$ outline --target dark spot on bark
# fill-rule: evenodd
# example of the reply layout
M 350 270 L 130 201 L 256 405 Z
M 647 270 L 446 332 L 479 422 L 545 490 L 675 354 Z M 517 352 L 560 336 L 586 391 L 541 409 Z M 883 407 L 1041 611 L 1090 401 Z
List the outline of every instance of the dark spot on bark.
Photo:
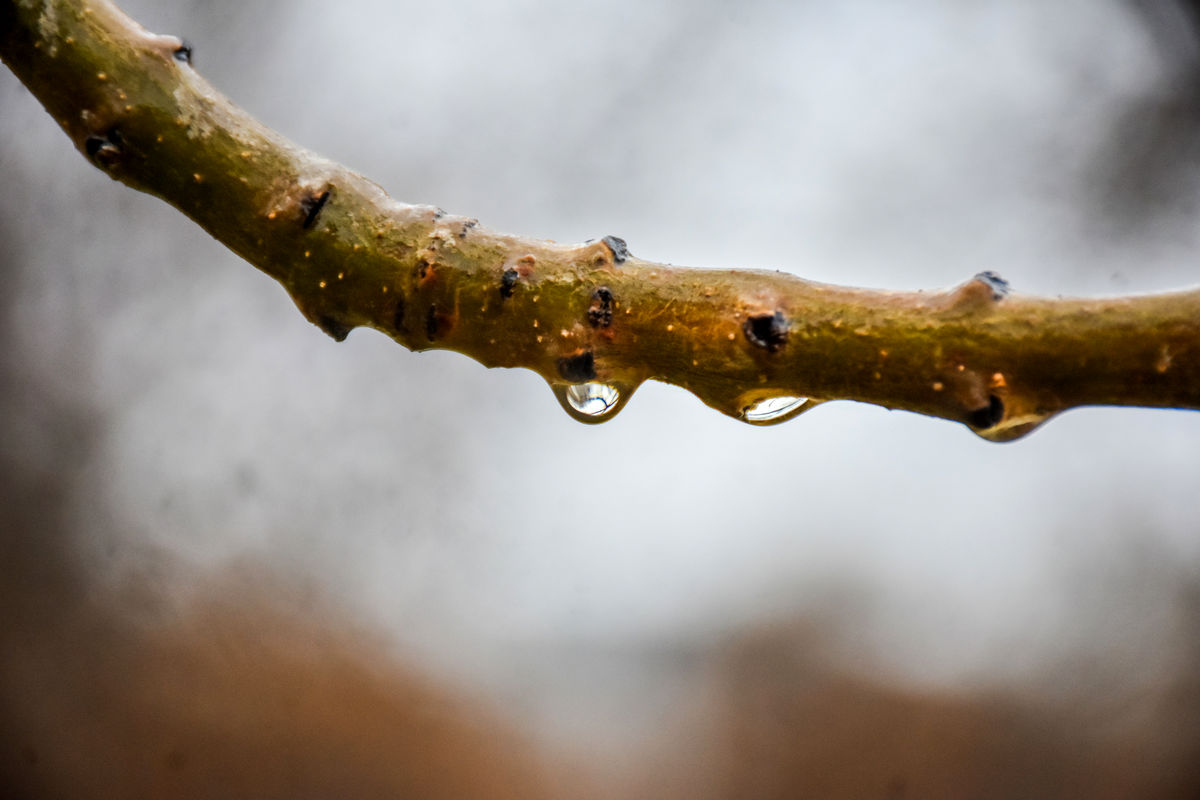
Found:
M 86 137 L 85 144 L 85 149 L 89 157 L 95 158 L 100 149 L 106 146 L 111 146 L 105 137 L 94 135 Z
M 326 190 L 318 194 L 311 194 L 300 201 L 300 207 L 303 214 L 302 228 L 307 229 L 312 228 L 325 205 L 329 199 L 331 194 L 330 190 Z
M 469 231 L 478 225 L 478 219 L 470 219 L 465 221 L 457 236 L 461 239 L 466 237 Z
M 611 290 L 607 287 L 601 286 L 592 293 L 590 306 L 588 310 L 588 319 L 593 327 L 610 327 L 613 317 L 614 298 Z
M 500 293 L 503 298 L 509 298 L 513 296 L 516 285 L 519 279 L 519 274 L 517 269 L 509 268 L 504 271 L 501 278 Z
M 345 340 L 354 326 L 348 325 L 337 319 L 328 315 L 320 315 L 315 321 L 318 326 L 328 335 L 337 342 L 341 342 Z
M 85 140 L 85 150 L 88 156 L 96 163 L 101 166 L 106 166 L 114 163 L 119 156 L 123 140 L 118 129 L 114 128 L 103 135 L 90 135 Z
M 743 331 L 746 337 L 752 344 L 772 352 L 776 352 L 786 344 L 789 330 L 788 320 L 779 310 L 772 314 L 762 314 L 750 317 L 743 323 Z
M 988 405 L 968 412 L 967 421 L 973 428 L 984 429 L 990 428 L 998 424 L 1003 420 L 1005 411 L 1004 404 L 1001 398 L 994 394 L 989 397 Z
M 580 383 L 593 380 L 596 376 L 593 352 L 588 350 L 569 357 L 565 357 L 557 359 L 557 366 L 559 373 L 564 379 L 573 383 Z
M 439 220 L 446 215 L 446 211 L 439 207 L 435 207 L 433 214 L 433 220 Z
M 192 63 L 193 49 L 192 44 L 185 39 L 181 39 L 180 44 L 173 52 L 174 58 L 178 61 L 189 65 Z
M 433 341 L 438 337 L 440 330 L 440 320 L 436 305 L 431 304 L 427 310 L 425 322 L 426 333 L 428 341 Z
M 992 271 L 983 271 L 974 276 L 974 279 L 985 283 L 992 291 L 993 300 L 1000 301 L 1009 294 L 1011 289 L 1010 284 L 1004 279 L 996 273 Z
M 398 332 L 405 330 L 405 305 L 403 297 L 399 297 L 394 308 L 392 319 L 393 328 Z
M 630 256 L 627 244 L 622 238 L 609 235 L 603 237 L 601 241 L 609 248 L 612 253 L 614 262 L 620 264 L 626 261 Z

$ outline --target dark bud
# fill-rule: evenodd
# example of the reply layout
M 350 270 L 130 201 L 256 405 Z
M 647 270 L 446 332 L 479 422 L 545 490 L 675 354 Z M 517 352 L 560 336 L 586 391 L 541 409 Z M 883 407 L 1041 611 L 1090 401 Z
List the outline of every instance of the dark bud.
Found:
M 119 157 L 123 140 L 118 130 L 114 128 L 104 135 L 91 135 L 86 138 L 84 144 L 87 155 L 98 165 L 105 166 L 112 164 Z
M 781 311 L 777 311 L 772 314 L 763 314 L 750 317 L 743 323 L 743 331 L 746 337 L 752 344 L 772 352 L 776 352 L 786 344 L 789 330 L 788 321 Z
M 593 352 L 588 350 L 569 357 L 565 357 L 557 359 L 557 367 L 560 375 L 566 380 L 573 383 L 580 383 L 593 380 L 596 376 Z
M 85 148 L 88 156 L 94 159 L 103 147 L 111 147 L 111 145 L 105 137 L 94 135 L 86 137 L 85 144 Z
M 193 49 L 191 44 L 185 39 L 181 39 L 181 43 L 173 52 L 173 56 L 178 61 L 190 65 L 192 62 Z
M 596 289 L 591 296 L 591 304 L 588 310 L 588 320 L 593 327 L 602 327 L 606 328 L 610 326 L 613 318 L 614 298 L 610 288 L 602 286 Z
M 614 262 L 619 265 L 625 262 L 630 256 L 627 244 L 622 238 L 609 235 L 603 237 L 601 241 L 609 248 L 612 253 Z
M 329 199 L 331 194 L 330 190 L 326 190 L 319 194 L 311 194 L 300 201 L 300 208 L 303 215 L 302 228 L 307 229 L 312 228 L 325 205 Z
M 519 279 L 519 274 L 517 270 L 512 268 L 507 268 L 502 275 L 500 287 L 500 293 L 503 298 L 511 298 L 514 293 L 515 287 Z
M 992 271 L 983 271 L 974 276 L 974 279 L 985 283 L 992 291 L 993 300 L 997 301 L 1001 300 L 1011 292 L 1010 284 L 996 273 Z
M 315 320 L 316 323 L 323 331 L 337 342 L 341 342 L 346 339 L 353 327 L 342 322 L 330 316 L 322 315 Z
M 968 424 L 977 429 L 985 429 L 993 427 L 1003 420 L 1005 411 L 1004 404 L 1001 398 L 993 394 L 989 398 L 989 405 L 968 412 L 967 417 Z

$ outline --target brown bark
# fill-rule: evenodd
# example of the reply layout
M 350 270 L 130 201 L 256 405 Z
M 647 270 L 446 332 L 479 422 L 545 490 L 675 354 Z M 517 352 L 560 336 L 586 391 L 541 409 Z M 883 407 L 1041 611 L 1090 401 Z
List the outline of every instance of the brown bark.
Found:
M 305 316 L 339 341 L 357 326 L 376 328 L 410 349 L 451 348 L 490 366 L 525 367 L 545 377 L 568 413 L 586 423 L 612 419 L 642 382 L 651 378 L 684 387 L 721 412 L 753 424 L 778 423 L 829 399 L 852 399 L 963 422 L 980 435 L 999 442 L 1019 437 L 1061 410 L 1098 404 L 1200 409 L 1200 291 L 1109 299 L 1046 299 L 1009 294 L 1006 282 L 987 272 L 944 292 L 883 292 L 816 284 L 783 273 L 687 269 L 639 260 L 615 236 L 571 246 L 503 234 L 431 207 L 398 204 L 371 181 L 287 142 L 229 102 L 190 67 L 190 50 L 176 37 L 150 35 L 106 0 L 0 0 L 0 57 L 40 100 L 88 159 L 115 179 L 169 201 L 236 253 L 283 284 Z

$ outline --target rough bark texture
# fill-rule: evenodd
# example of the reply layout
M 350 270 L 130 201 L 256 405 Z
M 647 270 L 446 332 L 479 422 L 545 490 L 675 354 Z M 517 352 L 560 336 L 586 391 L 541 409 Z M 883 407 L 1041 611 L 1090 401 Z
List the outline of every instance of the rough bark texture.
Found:
M 986 272 L 944 292 L 882 292 L 817 284 L 777 272 L 697 270 L 656 264 L 633 257 L 623 241 L 611 235 L 582 245 L 564 245 L 499 233 L 432 207 L 400 204 L 367 179 L 293 145 L 237 108 L 191 69 L 190 47 L 175 37 L 150 34 L 105 0 L 0 0 L 0 56 L 55 118 L 85 157 L 113 178 L 172 203 L 240 256 L 282 283 L 307 318 L 339 341 L 357 326 L 376 328 L 411 350 L 443 348 L 467 354 L 487 366 L 526 367 L 545 377 L 571 416 L 589 423 L 610 419 L 647 378 L 678 384 L 731 417 L 759 425 L 784 421 L 826 399 L 850 399 L 961 421 L 985 439 L 1015 439 L 1058 412 L 1089 403 L 1200 409 L 1200 290 L 1116 299 L 1044 299 L 1011 294 L 1003 279 Z

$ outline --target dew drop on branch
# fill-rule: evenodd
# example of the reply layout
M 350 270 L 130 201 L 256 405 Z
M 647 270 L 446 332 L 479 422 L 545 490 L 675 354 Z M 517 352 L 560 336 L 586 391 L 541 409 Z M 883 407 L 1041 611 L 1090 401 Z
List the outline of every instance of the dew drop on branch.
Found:
M 577 384 L 566 387 L 566 398 L 571 407 L 581 413 L 592 417 L 605 415 L 615 408 L 620 398 L 620 393 L 616 388 L 609 385 L 595 382 Z
M 579 421 L 590 424 L 604 422 L 614 417 L 624 405 L 632 391 L 613 384 L 598 382 L 586 382 L 577 384 L 553 384 L 552 387 L 560 403 L 570 416 Z
M 768 425 L 777 424 L 791 419 L 815 406 L 818 402 L 805 397 L 787 396 L 775 396 L 758 400 L 743 409 L 741 415 L 742 420 L 748 423 L 758 425 Z

